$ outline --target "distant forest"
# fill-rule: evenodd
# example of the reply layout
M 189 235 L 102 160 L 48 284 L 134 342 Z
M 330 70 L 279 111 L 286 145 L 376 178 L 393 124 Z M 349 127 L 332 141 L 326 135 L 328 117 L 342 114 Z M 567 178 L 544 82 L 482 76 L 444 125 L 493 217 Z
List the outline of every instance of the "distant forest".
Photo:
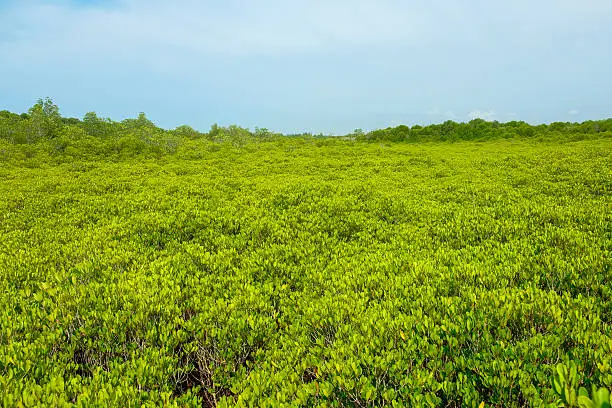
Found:
M 223 127 L 213 124 L 208 132 L 200 132 L 185 124 L 170 131 L 157 126 L 141 112 L 136 119 L 126 119 L 119 122 L 100 117 L 94 112 L 86 113 L 82 119 L 61 116 L 58 106 L 49 98 L 39 99 L 26 113 L 17 114 L 6 110 L 0 111 L 0 143 L 4 145 L 39 145 L 49 153 L 62 153 L 104 155 L 164 154 L 176 152 L 177 148 L 188 140 L 203 140 L 211 142 L 226 142 L 239 146 L 251 142 L 277 140 L 281 138 L 333 138 L 370 142 L 451 142 L 467 140 L 480 141 L 496 139 L 529 138 L 536 140 L 579 140 L 612 136 L 612 119 L 586 121 L 581 123 L 557 122 L 548 124 L 532 125 L 522 121 L 500 122 L 475 119 L 465 123 L 458 123 L 450 120 L 440 124 L 389 127 L 365 132 L 359 129 L 345 135 L 280 134 L 261 127 L 251 130 L 235 125 Z

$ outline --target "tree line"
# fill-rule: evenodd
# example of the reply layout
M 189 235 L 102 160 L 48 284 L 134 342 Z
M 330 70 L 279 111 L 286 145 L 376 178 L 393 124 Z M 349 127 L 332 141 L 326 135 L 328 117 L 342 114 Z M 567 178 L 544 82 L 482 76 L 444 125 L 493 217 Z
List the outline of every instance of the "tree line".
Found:
M 0 111 L 0 138 L 9 143 L 21 145 L 43 142 L 51 145 L 55 151 L 63 152 L 73 146 L 89 147 L 110 153 L 125 150 L 140 152 L 173 152 L 182 141 L 200 139 L 216 142 L 229 142 L 237 146 L 254 141 L 267 141 L 285 137 L 326 137 L 321 134 L 302 133 L 298 134 L 282 134 L 263 128 L 252 130 L 235 125 L 223 126 L 213 124 L 208 132 L 201 132 L 187 125 L 182 125 L 170 130 L 158 127 L 141 112 L 137 118 L 126 119 L 118 122 L 108 118 L 99 117 L 95 112 L 87 112 L 82 119 L 61 116 L 58 106 L 49 97 L 40 99 L 25 113 L 18 114 L 5 110 Z M 346 139 L 369 142 L 387 141 L 392 142 L 427 142 L 471 140 L 484 140 L 510 138 L 556 137 L 567 136 L 577 139 L 592 137 L 606 137 L 612 134 L 612 119 L 586 121 L 581 123 L 555 122 L 548 124 L 532 125 L 522 121 L 501 122 L 476 119 L 461 124 L 450 120 L 440 124 L 422 125 L 402 125 L 364 132 L 360 128 L 342 137 Z

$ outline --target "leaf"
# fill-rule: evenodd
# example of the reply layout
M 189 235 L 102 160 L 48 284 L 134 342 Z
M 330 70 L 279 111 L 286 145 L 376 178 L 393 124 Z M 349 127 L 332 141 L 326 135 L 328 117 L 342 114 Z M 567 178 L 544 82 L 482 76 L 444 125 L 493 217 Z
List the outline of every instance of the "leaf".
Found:
M 555 377 L 553 380 L 553 386 L 555 391 L 558 395 L 562 396 L 563 394 L 564 385 Z
M 332 388 L 331 384 L 325 382 L 321 384 L 321 390 L 322 392 L 325 397 L 329 397 L 332 393 Z
M 586 396 L 582 395 L 578 397 L 578 406 L 581 408 L 598 408 L 592 400 Z
M 610 393 L 608 389 L 602 387 L 594 393 L 593 399 L 597 407 L 598 408 L 610 408 L 611 404 L 610 397 Z
M 556 366 L 557 375 L 559 379 L 560 384 L 565 385 L 566 381 L 565 372 L 566 372 L 566 368 L 564 364 L 560 363 Z

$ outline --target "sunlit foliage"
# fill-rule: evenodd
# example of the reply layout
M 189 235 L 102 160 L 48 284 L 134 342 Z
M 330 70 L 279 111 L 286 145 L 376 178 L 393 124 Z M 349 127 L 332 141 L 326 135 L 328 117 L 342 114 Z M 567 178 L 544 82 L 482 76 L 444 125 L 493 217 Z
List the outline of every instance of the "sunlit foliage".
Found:
M 212 134 L 202 134 L 187 126 L 169 132 L 158 129 L 144 117 L 119 124 L 90 114 L 76 125 L 63 124 L 31 144 L 16 134 L 28 132 L 27 117 L 2 113 L 6 126 L 0 146 L 0 383 L 4 406 L 234 406 L 554 406 L 603 401 L 612 384 L 612 194 L 612 141 L 605 133 L 537 140 L 532 137 L 491 137 L 490 141 L 395 143 L 309 137 L 283 138 L 263 128 L 253 132 L 237 127 L 214 127 Z

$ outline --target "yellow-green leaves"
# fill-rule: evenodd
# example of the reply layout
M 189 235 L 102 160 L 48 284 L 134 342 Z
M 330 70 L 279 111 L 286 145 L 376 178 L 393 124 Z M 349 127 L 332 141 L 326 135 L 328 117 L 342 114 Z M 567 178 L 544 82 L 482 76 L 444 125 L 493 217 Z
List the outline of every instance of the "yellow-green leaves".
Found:
M 569 407 L 592 408 L 610 408 L 610 392 L 604 387 L 597 389 L 593 384 L 591 393 L 584 387 L 578 387 L 579 381 L 577 366 L 574 361 L 570 361 L 568 365 L 561 363 L 556 366 L 553 378 L 553 386 L 555 391 L 560 397 L 563 406 Z
M 612 387 L 612 310 L 609 269 L 611 151 L 609 140 L 585 141 L 562 145 L 524 142 L 389 145 L 363 144 L 337 140 L 286 139 L 234 147 L 197 139 L 188 142 L 173 155 L 124 159 L 92 161 L 56 161 L 38 156 L 18 158 L 0 170 L 0 387 L 4 405 L 83 406 L 447 406 L 539 406 L 564 402 L 569 406 L 606 407 L 606 389 Z M 120 142 L 125 149 L 154 149 L 148 142 L 126 136 Z

